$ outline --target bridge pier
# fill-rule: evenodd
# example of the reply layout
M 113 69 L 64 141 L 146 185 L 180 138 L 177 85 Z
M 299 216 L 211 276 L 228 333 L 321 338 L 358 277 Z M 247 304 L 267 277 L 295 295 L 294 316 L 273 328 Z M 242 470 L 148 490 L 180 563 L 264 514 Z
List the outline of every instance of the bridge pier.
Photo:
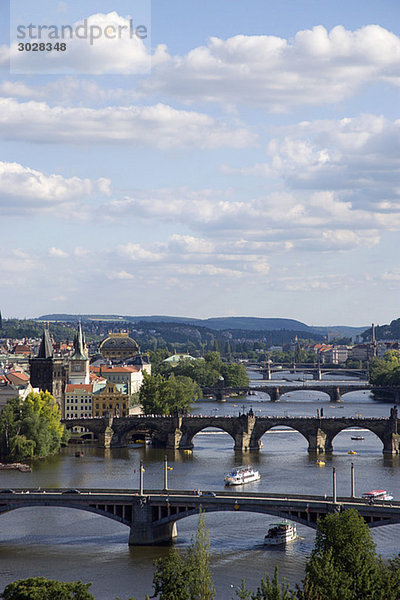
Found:
M 388 436 L 384 438 L 384 445 L 383 452 L 384 454 L 393 455 L 399 455 L 400 453 L 400 435 L 396 433 L 393 433 L 388 435 Z
M 251 440 L 255 424 L 255 417 L 252 415 L 242 415 L 239 419 L 243 421 L 244 426 L 242 430 L 235 433 L 234 438 L 235 442 L 234 449 L 236 451 L 244 452 L 254 448 L 251 447 Z
M 114 433 L 114 432 L 110 425 L 108 425 L 104 430 L 103 432 L 99 432 L 98 435 L 98 447 L 103 448 L 109 449 L 111 446 L 112 440 Z M 112 424 L 112 419 L 111 422 Z
M 279 388 L 272 388 L 270 394 L 271 403 L 272 402 L 279 402 L 280 400 L 280 392 Z
M 338 387 L 334 387 L 331 392 L 326 391 L 329 393 L 329 394 L 331 402 L 339 402 L 343 401 L 341 399 L 340 388 Z
M 171 543 L 177 536 L 177 531 L 176 522 L 163 523 L 163 524 L 153 522 L 154 510 L 148 503 L 146 497 L 140 497 L 133 503 L 132 520 L 129 537 L 129 545 L 138 546 L 149 546 L 166 543 Z
M 313 453 L 319 453 L 332 452 L 333 450 L 332 441 L 328 436 L 322 429 L 318 428 L 315 433 L 309 434 L 306 436 L 309 444 L 308 448 L 308 452 Z

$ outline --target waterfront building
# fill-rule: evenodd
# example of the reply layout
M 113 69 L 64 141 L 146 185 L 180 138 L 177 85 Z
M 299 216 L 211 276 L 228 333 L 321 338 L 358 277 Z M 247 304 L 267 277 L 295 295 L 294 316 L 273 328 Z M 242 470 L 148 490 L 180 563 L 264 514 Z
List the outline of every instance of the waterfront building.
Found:
M 115 417 L 123 417 L 129 415 L 129 401 L 128 388 L 127 384 L 107 382 L 105 387 L 93 393 L 93 416 L 96 417 L 110 416 Z
M 109 383 L 121 384 L 126 386 L 126 393 L 130 395 L 138 392 L 143 382 L 143 370 L 151 374 L 151 364 L 141 366 L 141 365 L 132 366 L 130 365 L 115 365 L 109 366 L 91 367 L 91 373 L 105 378 Z

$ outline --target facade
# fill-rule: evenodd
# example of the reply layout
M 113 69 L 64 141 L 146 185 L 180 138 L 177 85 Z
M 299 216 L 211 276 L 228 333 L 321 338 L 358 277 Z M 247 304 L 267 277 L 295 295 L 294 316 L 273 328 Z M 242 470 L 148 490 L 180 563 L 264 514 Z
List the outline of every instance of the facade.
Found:
M 109 416 L 118 417 L 129 416 L 129 397 L 126 384 L 118 384 L 107 382 L 106 386 L 93 394 L 93 417 L 100 417 Z
M 319 355 L 322 359 L 322 363 L 334 364 L 338 364 L 345 363 L 349 356 L 349 349 L 345 346 L 335 346 L 325 350 L 321 350 Z
M 109 336 L 100 343 L 99 350 L 103 357 L 114 362 L 122 362 L 135 356 L 139 351 L 139 347 L 135 340 L 132 339 L 127 332 L 123 332 L 117 333 L 109 332 Z
M 104 377 L 108 382 L 126 386 L 126 393 L 130 395 L 138 392 L 143 381 L 143 370 L 145 370 L 151 374 L 151 365 L 147 365 L 145 369 L 142 369 L 140 366 L 116 366 L 91 367 L 91 372 L 97 375 Z

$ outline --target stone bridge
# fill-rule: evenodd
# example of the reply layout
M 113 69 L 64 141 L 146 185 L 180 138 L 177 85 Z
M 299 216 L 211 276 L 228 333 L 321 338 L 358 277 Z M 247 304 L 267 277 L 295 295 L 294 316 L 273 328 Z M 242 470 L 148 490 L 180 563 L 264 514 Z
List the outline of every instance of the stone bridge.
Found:
M 0 490 L 0 514 L 26 507 L 56 507 L 83 510 L 106 517 L 126 525 L 130 528 L 129 545 L 153 545 L 170 542 L 177 537 L 176 522 L 181 519 L 198 514 L 200 509 L 205 512 L 252 512 L 287 518 L 316 529 L 317 520 L 327 514 L 353 508 L 359 512 L 370 527 L 392 524 L 400 522 L 400 502 L 383 502 L 372 506 L 360 498 L 348 498 L 282 494 L 254 494 L 234 491 L 214 492 L 208 495 L 198 496 L 188 491 L 147 491 L 142 493 L 132 490 L 106 490 L 94 489 L 76 490 L 54 489 L 39 490 L 35 489 L 26 490 Z
M 311 384 L 304 382 L 300 384 L 286 384 L 282 382 L 282 384 L 268 385 L 253 385 L 250 387 L 228 387 L 221 386 L 201 388 L 205 396 L 213 396 L 220 401 L 229 396 L 236 395 L 247 395 L 253 391 L 260 391 L 268 394 L 272 402 L 276 402 L 280 400 L 281 396 L 289 392 L 302 391 L 316 391 L 321 392 L 329 396 L 330 402 L 339 402 L 345 394 L 355 391 L 374 390 L 367 382 L 353 383 L 346 383 L 338 385 L 327 385 L 323 384 L 319 385 Z
M 392 408 L 390 418 L 335 417 L 299 417 L 279 416 L 256 417 L 251 410 L 246 414 L 241 414 L 237 417 L 223 416 L 196 416 L 192 415 L 180 416 L 134 416 L 118 418 L 95 418 L 62 420 L 66 427 L 83 426 L 96 435 L 101 447 L 118 447 L 125 446 L 132 435 L 150 435 L 153 444 L 171 449 L 192 449 L 194 435 L 209 427 L 224 431 L 232 437 L 235 451 L 260 450 L 262 436 L 274 427 L 289 427 L 301 433 L 308 442 L 308 451 L 320 453 L 333 452 L 333 439 L 343 430 L 349 428 L 361 428 L 370 430 L 381 439 L 384 454 L 395 455 L 400 454 L 400 436 L 398 432 L 399 421 L 396 408 Z

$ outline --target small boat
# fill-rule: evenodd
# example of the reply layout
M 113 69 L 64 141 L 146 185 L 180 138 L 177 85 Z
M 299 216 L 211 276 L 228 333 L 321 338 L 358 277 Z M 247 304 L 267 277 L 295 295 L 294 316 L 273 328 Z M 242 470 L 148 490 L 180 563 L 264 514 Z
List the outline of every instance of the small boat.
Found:
M 275 523 L 273 523 L 264 538 L 264 545 L 283 545 L 290 542 L 295 540 L 297 536 L 296 526 L 292 523 L 286 520 Z
M 393 500 L 393 496 L 389 494 L 386 490 L 376 489 L 378 490 L 373 490 L 369 492 L 364 493 L 362 496 L 363 499 L 368 500 L 371 504 L 375 501 Z
M 349 450 L 347 453 L 347 454 L 356 455 L 357 453 L 357 452 L 353 450 Z
M 27 464 L 21 463 L 0 463 L 0 470 L 18 470 L 21 472 L 30 472 L 32 471 L 31 467 Z
M 353 436 L 352 435 L 351 440 L 358 440 L 360 441 L 366 439 L 362 436 Z
M 317 460 L 319 461 L 316 461 L 316 464 L 319 466 L 325 466 L 326 462 L 325 464 L 325 461 L 321 460 Z
M 187 454 L 191 454 L 193 453 L 192 449 L 184 449 L 183 452 Z
M 82 457 L 84 456 L 84 452 L 82 451 L 76 451 L 75 453 L 75 457 Z
M 248 465 L 249 466 L 244 466 L 238 467 L 234 469 L 229 473 L 227 473 L 224 479 L 225 485 L 241 485 L 247 483 L 258 481 L 260 480 L 260 476 L 259 471 L 254 469 L 252 466 Z

